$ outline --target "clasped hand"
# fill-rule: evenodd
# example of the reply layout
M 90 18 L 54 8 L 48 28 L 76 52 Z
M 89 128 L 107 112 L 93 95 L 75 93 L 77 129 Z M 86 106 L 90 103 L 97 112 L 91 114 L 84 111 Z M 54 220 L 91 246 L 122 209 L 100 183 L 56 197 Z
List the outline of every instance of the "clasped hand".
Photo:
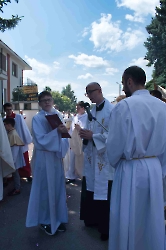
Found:
M 93 135 L 93 132 L 90 130 L 84 129 L 80 129 L 80 130 L 79 134 L 82 139 L 86 139 L 91 140 Z
M 66 126 L 62 124 L 60 124 L 57 129 L 59 133 L 64 134 L 62 133 L 67 133 L 68 132 Z

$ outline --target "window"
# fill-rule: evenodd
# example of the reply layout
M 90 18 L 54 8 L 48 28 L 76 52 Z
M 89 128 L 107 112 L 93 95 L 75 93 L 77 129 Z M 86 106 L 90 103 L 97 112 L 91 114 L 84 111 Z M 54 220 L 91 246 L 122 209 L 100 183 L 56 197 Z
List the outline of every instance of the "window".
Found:
M 24 110 L 31 110 L 31 103 L 24 103 Z
M 0 52 L 0 69 L 5 70 L 3 71 L 7 71 L 6 68 L 7 70 L 6 63 L 6 56 Z
M 14 110 L 20 110 L 19 103 L 16 103 L 12 106 L 14 106 Z
M 12 61 L 12 75 L 16 77 L 18 76 L 18 66 L 14 63 Z
M 3 104 L 7 102 L 7 93 L 6 88 L 3 88 Z

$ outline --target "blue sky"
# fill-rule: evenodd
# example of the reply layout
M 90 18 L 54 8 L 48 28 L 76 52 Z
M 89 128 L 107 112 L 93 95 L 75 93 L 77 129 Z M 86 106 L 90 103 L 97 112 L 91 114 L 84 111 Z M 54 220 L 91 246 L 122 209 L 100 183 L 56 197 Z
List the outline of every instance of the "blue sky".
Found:
M 147 62 L 143 59 L 146 53 L 146 50 L 143 44 L 145 42 L 148 35 L 145 28 L 150 22 L 155 13 L 155 6 L 159 4 L 159 0 L 59 0 L 20 0 L 18 4 L 13 0 L 12 3 L 4 7 L 2 17 L 7 18 L 13 15 L 25 16 L 15 29 L 1 33 L 1 39 L 12 49 L 28 63 L 32 66 L 33 70 L 24 72 L 24 77 L 28 77 L 37 83 L 40 91 L 46 86 L 50 86 L 52 90 L 56 90 L 61 91 L 63 87 L 70 83 L 76 95 L 78 100 L 87 100 L 84 95 L 86 85 L 92 81 L 96 81 L 101 85 L 105 97 L 111 101 L 118 96 L 119 88 L 117 82 L 120 83 L 123 72 L 129 65 L 137 65 L 143 67 L 147 74 L 147 80 L 151 79 L 152 68 L 146 67 Z

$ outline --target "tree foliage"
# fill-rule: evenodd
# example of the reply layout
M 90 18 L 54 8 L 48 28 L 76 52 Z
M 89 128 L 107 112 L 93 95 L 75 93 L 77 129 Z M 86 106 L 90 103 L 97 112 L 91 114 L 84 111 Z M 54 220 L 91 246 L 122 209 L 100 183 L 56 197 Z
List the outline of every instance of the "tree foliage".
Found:
M 43 89 L 50 92 L 52 91 L 50 87 L 48 86 L 47 86 Z
M 14 88 L 12 92 L 12 97 L 13 95 L 12 101 L 19 101 L 17 102 L 21 101 L 25 101 L 26 100 L 26 96 L 23 91 L 23 88 L 19 87 L 15 88 Z
M 147 50 L 146 56 L 145 57 L 149 62 L 147 66 L 151 66 L 154 65 L 154 70 L 153 79 L 155 82 L 157 84 L 166 86 L 166 0 L 160 0 L 160 6 L 156 8 L 156 14 L 154 18 L 152 18 L 151 24 L 146 27 L 146 29 L 149 34 L 149 36 L 144 44 Z
M 151 80 L 150 81 L 146 83 L 145 88 L 150 91 L 153 90 L 154 90 L 154 80 L 153 79 Z
M 61 91 L 62 95 L 66 96 L 70 99 L 71 103 L 71 105 L 70 109 L 73 113 L 75 111 L 76 103 L 77 103 L 77 99 L 75 95 L 73 90 L 71 89 L 71 85 L 69 84 L 65 87 L 63 87 L 62 92 Z
M 57 91 L 53 91 L 51 92 L 54 100 L 54 104 L 55 104 L 59 107 L 60 111 L 66 111 L 75 112 L 76 110 L 76 105 L 77 99 L 75 95 L 73 89 L 72 91 L 71 86 L 69 83 L 65 88 L 64 86 L 61 93 Z
M 69 98 L 66 96 L 61 94 L 60 92 L 56 91 L 52 91 L 51 93 L 54 101 L 54 105 L 55 104 L 60 108 L 58 109 L 62 112 L 63 111 L 74 111 L 76 110 L 72 110 L 72 103 L 70 99 L 71 98 Z
M 7 30 L 5 29 L 11 29 L 16 27 L 21 20 L 23 18 L 18 16 L 19 15 L 14 16 L 16 15 L 11 15 L 13 16 L 9 19 L 5 19 L 1 17 L 0 18 L 0 31 L 3 32 Z M 11 3 L 11 0 L 0 0 L 0 12 L 3 13 L 3 9 L 4 5 L 8 5 L 6 4 Z M 19 0 L 14 0 L 18 3 Z

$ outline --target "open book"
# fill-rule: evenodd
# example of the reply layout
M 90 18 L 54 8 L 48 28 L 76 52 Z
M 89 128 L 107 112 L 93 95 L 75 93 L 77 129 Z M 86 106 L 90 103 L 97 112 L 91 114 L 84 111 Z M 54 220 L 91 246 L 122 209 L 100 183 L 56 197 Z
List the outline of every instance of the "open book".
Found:
M 47 115 L 45 116 L 52 128 L 52 129 L 56 129 L 60 124 L 63 124 L 58 115 L 56 114 L 52 114 L 54 115 Z M 70 134 L 68 133 L 63 133 L 61 134 L 62 138 L 71 138 Z

